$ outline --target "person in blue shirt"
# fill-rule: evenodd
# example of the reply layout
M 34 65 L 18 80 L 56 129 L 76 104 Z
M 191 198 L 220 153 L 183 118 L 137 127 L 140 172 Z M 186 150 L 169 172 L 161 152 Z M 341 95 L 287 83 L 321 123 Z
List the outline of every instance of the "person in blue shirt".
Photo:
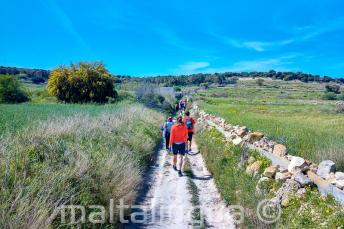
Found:
M 169 146 L 170 137 L 171 129 L 174 124 L 173 118 L 171 117 L 169 117 L 166 121 L 163 126 L 163 133 L 165 140 L 165 144 L 166 150 L 169 152 L 170 151 Z

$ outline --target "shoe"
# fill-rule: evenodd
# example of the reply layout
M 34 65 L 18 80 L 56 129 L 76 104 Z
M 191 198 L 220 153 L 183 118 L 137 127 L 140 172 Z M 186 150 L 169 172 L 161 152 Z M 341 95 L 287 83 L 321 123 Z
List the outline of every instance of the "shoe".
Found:
M 183 175 L 181 171 L 179 169 L 178 173 L 179 177 L 182 177 Z
M 173 169 L 176 171 L 178 171 L 176 166 L 174 165 L 173 164 Z

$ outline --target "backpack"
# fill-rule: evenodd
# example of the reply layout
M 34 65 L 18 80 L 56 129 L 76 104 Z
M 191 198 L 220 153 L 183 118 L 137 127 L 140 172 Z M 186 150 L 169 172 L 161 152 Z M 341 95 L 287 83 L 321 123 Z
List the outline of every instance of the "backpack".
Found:
M 187 119 L 186 123 L 187 129 L 192 129 L 193 128 L 193 124 L 191 118 Z

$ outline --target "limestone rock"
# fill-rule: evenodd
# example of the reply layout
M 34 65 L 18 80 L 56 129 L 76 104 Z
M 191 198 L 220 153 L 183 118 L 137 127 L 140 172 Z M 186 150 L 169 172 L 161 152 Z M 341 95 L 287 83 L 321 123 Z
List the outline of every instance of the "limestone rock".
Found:
M 292 173 L 297 173 L 305 170 L 307 165 L 304 159 L 303 158 L 294 156 L 295 157 L 292 157 L 291 161 L 288 167 L 288 171 Z
M 278 156 L 283 157 L 287 154 L 287 150 L 286 146 L 285 146 L 281 144 L 278 144 L 274 146 L 273 150 L 273 154 L 277 155 Z
M 254 163 L 248 166 L 247 165 L 246 172 L 247 173 L 250 175 L 254 175 L 257 174 L 260 168 L 261 164 L 261 162 L 259 161 L 255 161 Z
M 261 140 L 264 136 L 265 135 L 259 132 L 254 132 L 249 134 L 248 142 L 252 144 L 257 141 Z
M 301 173 L 297 173 L 294 178 L 296 182 L 297 181 L 300 185 L 302 187 L 304 187 L 308 185 L 313 185 L 313 181 L 311 180 L 306 176 L 303 173 L 299 172 Z
M 344 180 L 344 173 L 342 172 L 336 172 L 335 175 L 336 180 Z
M 246 135 L 247 135 L 248 131 L 249 130 L 245 127 L 240 128 L 237 132 L 238 136 L 243 137 Z
M 336 182 L 336 186 L 340 189 L 344 189 L 344 180 L 337 180 Z
M 265 176 L 269 178 L 273 178 L 275 175 L 278 169 L 278 166 L 270 166 L 266 168 L 263 174 Z
M 314 163 L 313 163 L 309 166 L 309 170 L 314 173 L 316 173 L 318 168 L 318 165 Z
M 333 161 L 329 160 L 325 160 L 320 163 L 318 167 L 317 174 L 318 175 L 323 178 L 326 179 L 327 179 L 327 178 L 331 172 L 335 172 L 336 168 L 335 163 Z
M 284 173 L 280 172 L 277 172 L 275 176 L 275 179 L 283 182 L 292 177 L 292 174 L 289 172 L 282 172 Z
M 232 141 L 234 145 L 238 145 L 242 143 L 242 141 L 243 141 L 241 137 L 238 137 L 236 138 Z

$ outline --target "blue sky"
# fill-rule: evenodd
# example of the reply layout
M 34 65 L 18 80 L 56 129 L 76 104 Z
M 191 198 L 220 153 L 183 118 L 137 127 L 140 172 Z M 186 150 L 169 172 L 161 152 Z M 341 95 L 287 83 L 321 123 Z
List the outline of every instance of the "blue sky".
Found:
M 186 74 L 202 72 L 249 71 L 267 71 L 271 69 L 282 71 L 299 71 L 336 77 L 344 76 L 344 1 L 340 0 L 236 0 L 175 0 L 171 1 L 157 0 L 37 0 L 14 0 L 8 1 L 0 0 L 1 9 L 0 20 L 1 35 L 0 40 L 0 65 L 51 69 L 59 65 L 82 60 L 102 60 L 112 73 L 141 76 L 163 74 Z

